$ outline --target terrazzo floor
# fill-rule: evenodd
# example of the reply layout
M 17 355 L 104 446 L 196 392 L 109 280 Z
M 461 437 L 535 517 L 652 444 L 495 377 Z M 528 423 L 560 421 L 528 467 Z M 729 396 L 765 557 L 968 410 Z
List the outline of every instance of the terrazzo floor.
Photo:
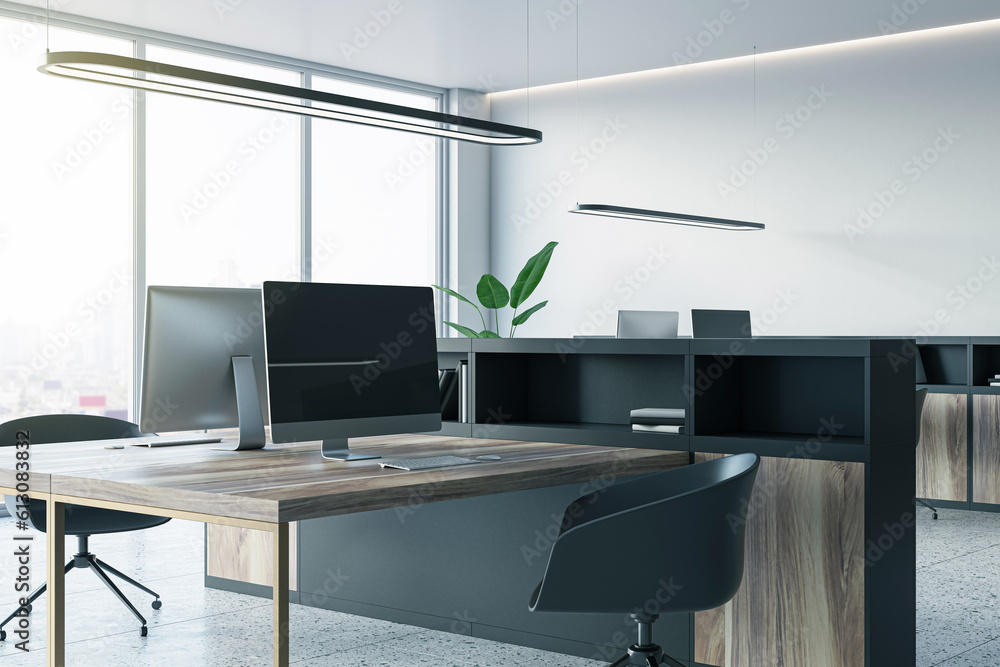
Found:
M 153 530 L 100 537 L 92 543 L 101 559 L 133 575 L 165 597 L 162 609 L 153 611 L 145 594 L 126 592 L 149 622 L 149 638 L 140 638 L 136 621 L 89 571 L 73 571 L 67 578 L 67 664 L 108 667 L 153 665 L 243 667 L 271 664 L 271 601 L 203 587 L 203 526 L 178 519 Z M 917 667 L 997 667 L 1000 657 L 1000 514 L 940 509 L 938 521 L 932 521 L 929 511 L 920 509 L 917 526 Z M 364 618 L 292 604 L 291 609 L 291 662 L 298 667 L 341 667 L 419 665 L 466 667 L 600 667 L 603 663 L 459 635 Z M 0 644 L 0 667 L 44 665 L 45 595 L 33 606 L 30 654 L 17 650 L 10 637 Z M 0 554 L 7 554 L 15 531 L 11 518 L 0 518 Z M 13 609 L 15 596 L 12 585 L 0 585 L 0 619 Z M 0 556 L 0 582 L 15 581 L 14 558 Z M 39 534 L 34 545 L 39 558 L 31 563 L 39 580 L 44 574 L 44 542 Z M 76 540 L 67 540 L 67 553 L 76 552 Z

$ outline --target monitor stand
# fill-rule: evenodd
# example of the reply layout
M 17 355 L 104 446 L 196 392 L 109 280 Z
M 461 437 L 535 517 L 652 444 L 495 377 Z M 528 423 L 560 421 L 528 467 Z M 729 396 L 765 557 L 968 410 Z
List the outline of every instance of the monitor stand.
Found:
M 258 389 L 251 356 L 233 356 L 232 361 L 236 393 L 239 435 L 236 445 L 211 448 L 217 450 L 230 451 L 260 449 L 265 446 L 266 440 L 263 417 L 260 405 Z
M 336 438 L 322 440 L 322 455 L 324 459 L 340 461 L 351 461 L 382 458 L 378 455 L 374 455 L 354 453 L 349 450 L 348 438 Z

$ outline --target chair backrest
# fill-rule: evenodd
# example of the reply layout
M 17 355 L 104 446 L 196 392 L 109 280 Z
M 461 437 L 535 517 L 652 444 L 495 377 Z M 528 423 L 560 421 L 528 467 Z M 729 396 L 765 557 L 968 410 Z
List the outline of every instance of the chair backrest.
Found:
M 29 441 L 33 444 L 39 444 L 134 437 L 143 436 L 138 426 L 129 422 L 109 417 L 81 414 L 51 414 L 25 417 L 0 424 L 0 446 L 15 445 L 17 431 L 30 431 Z
M 553 547 L 542 581 L 529 601 L 530 610 L 595 613 L 658 613 L 695 611 L 717 607 L 732 598 L 742 582 L 744 563 L 744 536 L 751 495 L 760 459 L 756 454 L 739 454 L 641 477 L 577 499 L 565 511 L 562 530 Z
M 922 411 L 924 403 L 928 394 L 928 389 L 926 388 L 916 389 L 916 407 L 915 442 L 919 444 L 921 433 L 921 423 Z
M 16 445 L 19 432 L 28 432 L 29 436 L 27 440 L 32 444 L 43 444 L 63 442 L 139 437 L 143 435 L 138 426 L 129 422 L 108 417 L 82 414 L 51 414 L 25 417 L 0 424 L 0 447 Z M 31 500 L 30 522 L 40 531 L 44 531 L 44 500 Z M 11 496 L 4 496 L 4 503 L 11 516 L 16 515 L 16 499 Z

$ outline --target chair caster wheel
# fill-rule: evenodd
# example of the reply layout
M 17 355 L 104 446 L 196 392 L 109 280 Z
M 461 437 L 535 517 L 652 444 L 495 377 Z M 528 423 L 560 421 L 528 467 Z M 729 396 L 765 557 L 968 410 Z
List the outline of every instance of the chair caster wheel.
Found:
M 162 602 L 158 599 L 153 601 L 151 605 L 154 610 L 156 609 L 160 609 L 162 606 Z
M 142 626 L 140 632 L 140 636 L 142 637 L 146 637 L 147 635 L 147 628 L 146 626 Z
M 933 520 L 937 520 L 938 518 L 938 514 L 935 512 L 933 515 Z
M 4 641 L 6 638 L 6 632 L 2 630 L 0 630 L 0 641 Z

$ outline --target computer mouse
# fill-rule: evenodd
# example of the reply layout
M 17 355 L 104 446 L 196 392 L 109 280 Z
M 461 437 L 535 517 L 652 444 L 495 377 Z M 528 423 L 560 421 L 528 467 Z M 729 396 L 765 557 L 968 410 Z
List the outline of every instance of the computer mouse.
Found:
M 475 457 L 479 460 L 501 460 L 502 458 L 501 456 L 497 455 L 482 455 Z

